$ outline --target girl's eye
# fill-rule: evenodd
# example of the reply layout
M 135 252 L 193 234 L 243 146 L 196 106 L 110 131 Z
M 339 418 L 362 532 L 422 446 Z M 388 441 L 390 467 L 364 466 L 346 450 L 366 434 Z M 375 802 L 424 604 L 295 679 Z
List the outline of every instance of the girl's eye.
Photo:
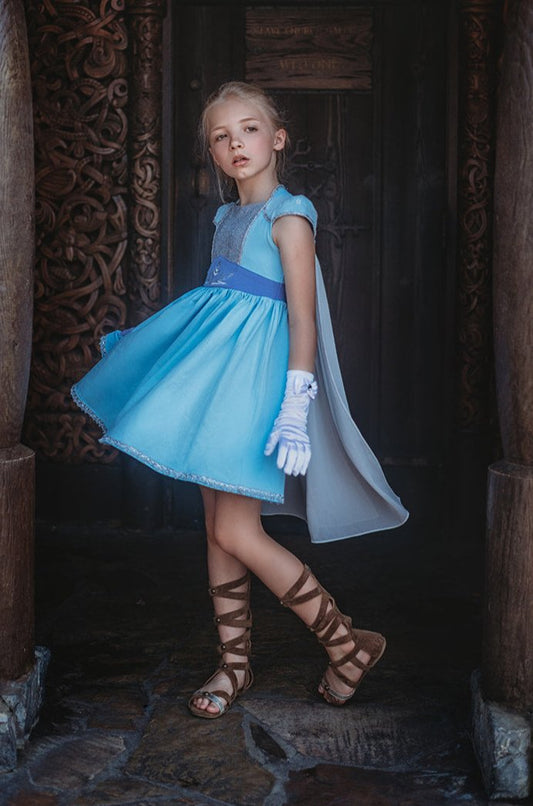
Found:
M 252 125 L 250 125 L 246 127 L 246 131 L 249 132 L 255 132 L 257 131 L 257 127 Z
M 220 141 L 226 137 L 226 134 L 225 133 L 221 133 L 215 136 L 215 142 L 219 142 Z

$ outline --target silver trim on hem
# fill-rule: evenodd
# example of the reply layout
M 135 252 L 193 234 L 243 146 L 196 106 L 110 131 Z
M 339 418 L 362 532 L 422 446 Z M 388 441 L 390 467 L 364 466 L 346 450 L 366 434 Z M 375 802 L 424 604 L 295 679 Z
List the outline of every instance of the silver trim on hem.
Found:
M 76 404 L 83 412 L 91 417 L 105 433 L 106 427 L 103 422 L 96 414 L 83 400 L 78 393 L 76 388 L 77 384 L 76 384 L 71 387 L 70 393 L 72 398 Z
M 156 471 L 172 478 L 195 483 L 223 491 L 263 500 L 270 501 L 274 503 L 283 503 L 284 499 L 283 494 L 268 493 L 258 489 L 225 483 L 200 474 L 186 473 L 175 470 L 154 460 L 135 448 L 111 437 L 104 435 L 99 441 L 105 444 L 109 444 L 141 461 Z
M 125 444 L 106 435 L 106 427 L 103 422 L 79 395 L 74 385 L 71 389 L 71 396 L 80 409 L 90 416 L 101 428 L 104 434 L 99 440 L 101 443 L 108 444 L 138 459 L 156 471 L 172 478 L 199 484 L 223 491 L 267 501 L 274 503 L 284 503 L 284 494 L 268 493 L 264 491 L 218 481 L 206 476 L 195 474 L 182 473 L 157 462 L 131 446 Z

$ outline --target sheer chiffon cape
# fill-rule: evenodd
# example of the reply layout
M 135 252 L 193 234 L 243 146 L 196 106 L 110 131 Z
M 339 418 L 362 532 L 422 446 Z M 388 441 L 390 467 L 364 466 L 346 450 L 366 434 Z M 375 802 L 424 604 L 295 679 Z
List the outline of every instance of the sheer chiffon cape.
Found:
M 265 501 L 262 510 L 263 515 L 285 514 L 293 515 L 306 520 L 311 540 L 316 543 L 327 542 L 400 526 L 408 519 L 408 513 L 388 484 L 380 464 L 358 429 L 350 414 L 338 361 L 331 320 L 320 264 L 316 259 L 317 314 L 317 353 L 315 372 L 319 391 L 310 408 L 308 427 L 312 450 L 312 457 L 306 477 L 286 476 L 284 501 L 281 505 Z

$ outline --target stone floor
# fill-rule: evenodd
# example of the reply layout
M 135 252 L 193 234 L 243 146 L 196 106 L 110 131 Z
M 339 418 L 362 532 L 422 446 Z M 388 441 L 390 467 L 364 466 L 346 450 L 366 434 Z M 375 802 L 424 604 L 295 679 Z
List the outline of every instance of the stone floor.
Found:
M 146 534 L 110 528 L 39 528 L 37 544 L 37 641 L 52 649 L 44 710 L 16 772 L 0 776 L 0 804 L 10 806 L 150 806 L 176 804 L 294 806 L 436 806 L 456 804 L 486 805 L 469 738 L 469 676 L 479 662 L 480 610 L 480 549 L 473 544 L 451 544 L 437 531 L 407 525 L 398 531 L 315 547 L 301 533 L 281 532 L 277 538 L 307 561 L 360 626 L 380 629 L 388 635 L 388 652 L 351 702 L 340 710 L 327 705 L 314 693 L 325 659 L 313 636 L 258 583 L 254 580 L 254 686 L 222 720 L 197 720 L 186 711 L 186 696 L 212 672 L 215 638 L 206 586 L 203 535 L 193 532 Z

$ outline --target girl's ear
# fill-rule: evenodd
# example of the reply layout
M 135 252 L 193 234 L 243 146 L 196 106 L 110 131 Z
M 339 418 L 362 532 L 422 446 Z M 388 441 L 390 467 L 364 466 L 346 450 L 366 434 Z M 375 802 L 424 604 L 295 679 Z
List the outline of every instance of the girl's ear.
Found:
M 285 146 L 286 141 L 287 133 L 285 129 L 280 129 L 275 132 L 274 139 L 274 150 L 279 151 L 283 150 Z

